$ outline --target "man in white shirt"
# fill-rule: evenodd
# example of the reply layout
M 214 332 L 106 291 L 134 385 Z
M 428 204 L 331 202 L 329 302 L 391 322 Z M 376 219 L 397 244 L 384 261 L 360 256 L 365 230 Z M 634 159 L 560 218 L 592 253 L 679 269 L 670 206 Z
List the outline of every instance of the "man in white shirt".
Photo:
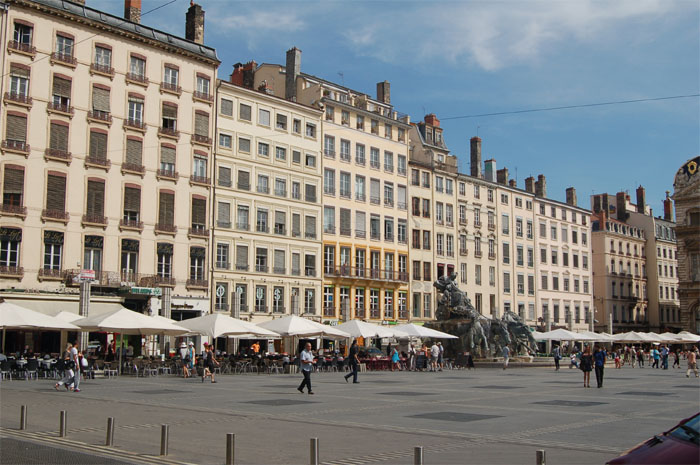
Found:
M 301 353 L 300 360 L 300 367 L 304 378 L 302 382 L 298 388 L 297 388 L 299 392 L 303 393 L 304 386 L 307 386 L 308 394 L 311 395 L 315 394 L 312 391 L 310 375 L 313 368 L 313 363 L 314 357 L 311 351 L 311 344 L 307 342 L 304 349 Z
M 74 388 L 73 392 L 80 392 L 79 388 L 81 375 L 81 366 L 80 361 L 78 355 L 79 341 L 76 341 L 72 348 L 70 350 L 70 359 L 74 362 L 75 366 L 74 371 L 75 375 L 74 376 Z
M 431 370 L 429 371 L 437 371 L 438 362 L 438 358 L 440 354 L 440 349 L 436 343 L 434 342 L 430 349 L 431 357 Z
M 507 367 L 509 362 L 509 358 L 510 350 L 508 346 L 506 344 L 503 349 L 502 356 L 503 354 L 503 370 L 506 370 Z

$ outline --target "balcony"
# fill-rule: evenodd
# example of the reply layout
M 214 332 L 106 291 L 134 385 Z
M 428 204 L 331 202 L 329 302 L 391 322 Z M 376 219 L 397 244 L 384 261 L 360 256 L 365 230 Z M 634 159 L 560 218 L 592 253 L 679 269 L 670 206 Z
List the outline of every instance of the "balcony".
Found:
M 305 235 L 305 239 L 315 240 L 317 236 L 315 232 L 306 232 Z
M 177 226 L 176 226 L 172 224 L 160 223 L 156 223 L 154 228 L 157 235 L 158 234 L 162 234 L 173 235 L 173 236 L 177 234 Z
M 108 220 L 107 217 L 98 215 L 90 215 L 86 214 L 82 216 L 82 220 L 81 222 L 82 226 L 94 226 L 99 227 L 106 228 L 108 224 Z
M 107 171 L 111 168 L 111 161 L 105 158 L 100 157 L 96 157 L 88 155 L 85 160 L 85 167 L 91 167 L 103 169 Z
M 308 277 L 316 277 L 316 269 L 314 268 L 306 267 L 305 270 L 305 276 Z
M 476 228 L 480 228 L 482 225 L 483 224 L 479 221 L 475 221 L 474 223 L 474 227 Z M 495 225 L 494 228 L 495 230 Z
M 128 118 L 124 120 L 123 125 L 124 129 L 130 129 L 138 131 L 145 134 L 147 128 L 146 124 L 141 120 L 139 120 Z
M 335 234 L 335 226 L 329 225 L 325 225 L 324 228 L 323 232 L 326 234 Z
M 215 267 L 218 269 L 228 270 L 230 266 L 230 263 L 227 261 L 216 261 L 215 263 Z
M 269 233 L 269 227 L 265 224 L 256 224 L 256 231 L 262 233 Z
M 385 164 L 384 167 L 384 169 L 386 172 L 393 173 L 394 169 L 393 165 Z
M 444 225 L 444 221 L 441 219 L 436 219 L 435 221 L 436 225 Z
M 392 207 L 393 209 L 394 203 L 392 198 L 386 198 L 385 196 L 384 205 L 386 207 Z
M 381 198 L 378 196 L 370 196 L 370 204 L 375 205 L 380 205 L 381 203 Z
M 474 253 L 475 258 L 481 258 L 482 256 L 482 251 L 480 250 L 476 250 Z
M 208 290 L 209 286 L 209 284 L 208 280 L 198 279 L 191 279 L 191 278 L 186 280 L 186 288 L 189 289 L 204 290 Z
M 345 236 L 349 237 L 352 236 L 352 229 L 350 228 L 341 228 L 343 227 L 339 228 L 339 232 L 341 236 Z
M 270 190 L 269 186 L 262 185 L 258 185 L 255 190 L 259 193 L 265 194 L 269 194 Z
M 44 158 L 47 160 L 52 160 L 62 162 L 70 165 L 72 158 L 72 153 L 61 149 L 50 148 L 46 148 L 45 151 Z
M 212 144 L 212 139 L 209 137 L 205 135 L 197 134 L 196 133 L 192 135 L 192 142 L 197 143 L 202 145 L 211 146 Z
M 496 254 L 494 253 L 489 253 L 488 256 L 488 258 L 492 260 L 496 259 Z
M 276 274 L 281 275 L 285 275 L 286 273 L 286 268 L 282 267 L 273 267 L 273 273 Z
M 153 275 L 153 282 L 156 286 L 157 287 L 175 287 L 176 283 L 176 281 L 174 277 L 168 276 L 155 275 L 154 277 Z
M 7 152 L 19 154 L 23 155 L 26 157 L 30 154 L 31 146 L 24 141 L 10 140 L 3 140 L 0 148 L 3 152 Z
M 43 209 L 42 211 L 41 218 L 44 222 L 48 221 L 52 221 L 64 223 L 68 223 L 70 217 L 69 213 L 64 210 L 48 209 Z
M 3 278 L 14 279 L 23 279 L 24 271 L 23 267 L 13 266 L 6 266 L 2 265 L 0 268 L 0 274 Z
M 401 210 L 406 210 L 407 208 L 407 204 L 404 202 L 397 202 L 397 208 Z
M 176 182 L 179 178 L 179 174 L 177 171 L 171 170 L 158 169 L 156 173 L 156 176 L 158 180 L 162 179 L 174 181 Z
M 160 87 L 160 92 L 163 93 L 168 93 L 173 94 L 179 96 L 182 94 L 182 88 L 178 85 L 165 82 L 161 82 Z
M 247 264 L 237 263 L 235 266 L 236 271 L 249 271 L 249 265 Z
M 158 135 L 162 137 L 170 138 L 171 139 L 178 140 L 180 136 L 180 132 L 177 130 L 173 128 L 159 127 L 158 130 Z
M 191 185 L 198 185 L 206 187 L 210 187 L 211 180 L 210 178 L 205 176 L 191 175 L 189 181 Z
M 339 197 L 347 199 L 351 199 L 352 197 L 350 192 L 346 190 L 340 190 L 339 195 Z
M 335 158 L 335 150 L 326 148 L 324 148 L 324 155 L 327 157 L 331 158 Z
M 360 166 L 365 166 L 366 161 L 364 157 L 356 157 L 356 164 Z
M 301 276 L 301 270 L 299 269 L 292 268 L 291 273 L 292 276 Z
M 305 197 L 305 201 L 309 203 L 316 203 L 317 201 L 317 197 L 314 195 L 306 195 Z
M 266 273 L 269 271 L 269 267 L 267 265 L 257 264 L 256 264 L 255 268 L 256 272 L 261 272 Z
M 71 105 L 52 102 L 47 103 L 47 112 L 54 113 L 66 116 L 70 118 L 74 115 L 74 109 Z
M 408 282 L 408 273 L 391 270 L 383 270 L 348 266 L 348 264 L 334 267 L 324 267 L 324 277 L 331 278 L 344 278 L 356 280 L 383 281 L 383 282 L 402 283 Z
M 63 280 L 65 276 L 65 271 L 58 269 L 47 269 L 43 268 L 38 271 L 38 281 L 51 280 L 55 280 L 59 281 Z
M 459 256 L 467 256 L 468 254 L 468 249 L 464 248 L 460 248 L 459 254 L 461 255 Z
M 239 182 L 237 184 L 237 188 L 240 190 L 250 191 L 251 187 L 249 183 L 245 183 Z
M 274 234 L 278 235 L 282 235 L 282 236 L 286 235 L 286 229 L 285 225 L 275 225 L 274 230 Z
M 108 65 L 101 64 L 95 63 L 91 63 L 90 68 L 90 74 L 96 74 L 108 77 L 111 79 L 113 78 L 115 73 L 114 68 Z
M 268 311 L 268 307 L 265 305 L 255 305 L 254 308 L 254 312 L 259 313 L 267 313 Z
M 232 187 L 232 182 L 231 180 L 219 179 L 217 182 L 219 186 L 226 187 Z
M 331 306 L 323 306 L 323 316 L 330 317 L 334 317 L 336 316 L 336 312 L 335 307 Z
M 87 120 L 93 122 L 99 123 L 103 123 L 109 125 L 111 125 L 113 119 L 111 113 L 97 110 L 93 110 L 88 112 L 87 116 Z
M 359 306 L 354 309 L 355 318 L 362 319 L 366 318 L 366 310 L 364 307 L 360 306 Z
M 143 230 L 144 226 L 143 221 L 125 219 L 121 219 L 119 223 L 119 229 L 122 230 L 138 231 L 139 232 Z
M 198 91 L 194 91 L 193 94 L 193 100 L 198 101 L 209 104 L 212 104 L 214 100 L 213 95 L 206 93 Z
M 8 216 L 14 216 L 18 217 L 25 218 L 27 214 L 27 208 L 26 206 L 6 204 L 0 204 L 0 214 Z
M 142 178 L 145 174 L 145 166 L 139 164 L 129 163 L 123 163 L 121 166 L 121 170 L 122 174 L 126 173 L 140 175 Z
M 209 229 L 203 226 L 193 226 L 195 227 L 190 227 L 188 230 L 188 237 L 193 238 L 191 237 L 208 238 L 209 236 Z
M 283 306 L 273 306 L 273 308 L 272 312 L 275 313 L 283 314 L 286 312 L 286 308 Z
M 30 57 L 33 59 L 36 54 L 36 47 L 32 46 L 30 43 L 26 43 L 13 40 L 9 40 L 7 47 L 9 52 L 19 53 Z
M 239 230 L 248 231 L 250 228 L 250 224 L 248 223 L 237 222 L 236 227 Z
M 287 191 L 284 189 L 275 189 L 274 194 L 276 196 L 286 198 L 287 194 Z
M 145 75 L 136 73 L 129 72 L 126 76 L 126 82 L 134 84 L 145 87 L 148 87 L 149 83 L 149 79 Z
M 4 97 L 4 101 L 7 103 L 11 103 L 27 108 L 31 108 L 33 103 L 33 99 L 29 96 L 24 94 L 12 92 L 5 92 Z
M 77 67 L 77 58 L 71 54 L 66 54 L 59 52 L 52 52 L 50 62 L 53 64 L 59 64 L 73 68 Z
M 494 231 L 496 229 L 496 225 L 492 223 L 489 223 L 488 226 L 488 230 L 490 231 Z M 475 225 L 476 227 L 476 222 Z
M 231 228 L 232 224 L 230 221 L 225 221 L 217 220 L 217 227 L 222 228 L 227 228 L 227 229 Z

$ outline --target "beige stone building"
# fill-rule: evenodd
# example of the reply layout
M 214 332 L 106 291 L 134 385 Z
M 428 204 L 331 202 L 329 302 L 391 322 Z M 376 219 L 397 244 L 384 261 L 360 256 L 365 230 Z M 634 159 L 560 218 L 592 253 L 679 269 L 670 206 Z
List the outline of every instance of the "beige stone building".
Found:
M 295 48 L 287 52 L 286 66 L 262 64 L 255 74 L 255 86 L 266 83 L 275 94 L 297 102 L 323 109 L 320 137 L 323 141 L 323 286 L 322 304 L 323 320 L 331 323 L 356 318 L 388 323 L 408 319 L 407 166 L 409 119 L 398 115 L 390 102 L 390 89 L 388 81 L 377 84 L 377 97 L 373 98 L 338 84 L 301 72 L 301 51 Z
M 3 20 L 7 28 L 2 44 L 2 135 L 0 166 L 2 187 L 0 277 L 2 296 L 25 300 L 28 306 L 47 312 L 56 312 L 55 300 L 63 302 L 60 309 L 78 311 L 77 278 L 80 270 L 93 270 L 97 276 L 92 288 L 102 296 L 94 299 L 95 311 L 101 301 L 119 303 L 137 310 L 180 309 L 208 311 L 210 159 L 212 141 L 214 80 L 219 62 L 213 49 L 203 45 L 203 10 L 193 4 L 187 14 L 187 38 L 177 37 L 140 24 L 140 0 L 125 1 L 125 20 L 77 3 L 46 0 L 8 0 Z M 163 289 L 163 299 L 152 298 Z
M 220 80 L 217 85 L 217 143 L 214 156 L 216 173 L 213 197 L 215 219 L 213 241 L 214 270 L 213 274 L 215 311 L 229 311 L 234 316 L 258 322 L 274 317 L 292 314 L 320 318 L 321 275 L 319 267 L 321 256 L 321 186 L 320 128 L 322 112 L 316 108 L 289 101 L 274 94 L 270 88 L 263 86 L 253 90 L 254 61 L 245 65 L 237 64 L 229 82 Z

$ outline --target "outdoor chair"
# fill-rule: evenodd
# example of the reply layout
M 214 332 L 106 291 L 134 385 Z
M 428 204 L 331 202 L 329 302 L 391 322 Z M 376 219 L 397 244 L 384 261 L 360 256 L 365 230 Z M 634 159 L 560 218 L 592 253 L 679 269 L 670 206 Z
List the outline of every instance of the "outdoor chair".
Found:
M 8 378 L 12 381 L 11 363 L 7 360 L 2 360 L 4 361 L 0 361 L 0 379 L 4 379 Z
M 147 376 L 158 376 L 159 370 L 157 365 L 151 362 L 145 362 L 142 366 L 142 372 L 144 377 Z
M 283 372 L 283 365 L 281 361 L 276 360 L 271 363 L 270 368 L 270 372 L 274 372 L 273 371 L 277 374 L 279 374 Z
M 33 378 L 38 380 L 38 372 L 39 364 L 37 359 L 31 359 L 27 361 L 27 362 L 24 368 L 24 376 L 26 380 Z
M 15 377 L 18 378 L 25 377 L 25 365 L 21 365 L 17 363 L 14 359 L 11 363 L 11 370 Z
M 112 378 L 113 377 L 118 376 L 118 369 L 114 368 L 112 363 L 108 362 L 105 362 L 103 368 L 104 376 L 108 378 Z

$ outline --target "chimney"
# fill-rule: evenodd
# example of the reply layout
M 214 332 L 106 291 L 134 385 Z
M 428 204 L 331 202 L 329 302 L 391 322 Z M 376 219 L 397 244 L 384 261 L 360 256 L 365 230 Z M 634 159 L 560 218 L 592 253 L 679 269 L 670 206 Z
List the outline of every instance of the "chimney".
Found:
M 645 213 L 645 189 L 640 185 L 636 190 L 636 201 L 637 199 L 636 208 L 637 212 L 643 214 Z
M 141 0 L 125 0 L 124 7 L 124 18 L 129 21 L 135 23 L 140 23 L 141 13 Z
M 496 167 L 497 167 L 495 159 L 489 159 L 484 162 L 484 168 L 485 166 L 484 174 L 484 178 L 488 181 L 492 182 L 496 182 Z M 472 167 L 472 176 L 474 176 L 474 172 Z M 472 166 L 475 164 L 472 161 Z
M 505 166 L 504 168 L 497 170 L 497 183 L 505 185 L 508 183 L 508 170 Z
M 285 97 L 287 100 L 296 101 L 297 96 L 296 94 L 297 90 L 296 77 L 300 74 L 301 58 L 301 50 L 295 47 L 293 47 L 286 52 L 285 89 Z
M 241 86 L 250 89 L 252 89 L 254 85 L 254 74 L 258 64 L 253 60 L 244 65 L 240 62 L 235 64 L 233 73 L 230 76 L 230 82 L 235 85 Z
M 566 189 L 566 202 L 568 205 L 577 206 L 577 197 L 576 190 L 574 187 L 570 187 Z
M 516 188 L 517 186 L 516 180 L 515 179 L 511 179 L 508 181 L 508 185 L 513 188 Z
M 536 197 L 546 198 L 546 179 L 544 175 L 541 174 L 537 176 L 539 177 L 535 183 L 535 193 Z
M 201 6 L 191 1 L 190 6 L 186 14 L 186 39 L 199 44 L 204 44 L 204 15 L 205 13 Z
M 435 114 L 431 113 L 432 114 L 425 115 L 424 120 L 427 125 L 430 125 L 434 127 L 440 127 L 440 122 L 438 118 L 437 118 Z
M 377 92 L 377 100 L 386 104 L 390 104 L 390 83 L 386 80 L 377 84 L 376 86 Z
M 530 193 L 534 194 L 535 192 L 535 182 L 534 177 L 531 176 L 525 179 L 525 190 Z
M 626 206 L 627 196 L 625 192 L 618 192 L 616 195 L 616 214 L 619 221 L 626 222 L 628 215 L 626 211 Z
M 664 219 L 668 221 L 674 221 L 673 218 L 673 203 L 670 197 L 670 191 L 666 191 L 666 197 L 664 201 Z
M 478 137 L 472 137 L 470 140 L 470 173 L 472 177 L 481 178 L 481 139 Z M 495 160 L 491 160 L 493 161 L 493 168 L 495 171 Z

